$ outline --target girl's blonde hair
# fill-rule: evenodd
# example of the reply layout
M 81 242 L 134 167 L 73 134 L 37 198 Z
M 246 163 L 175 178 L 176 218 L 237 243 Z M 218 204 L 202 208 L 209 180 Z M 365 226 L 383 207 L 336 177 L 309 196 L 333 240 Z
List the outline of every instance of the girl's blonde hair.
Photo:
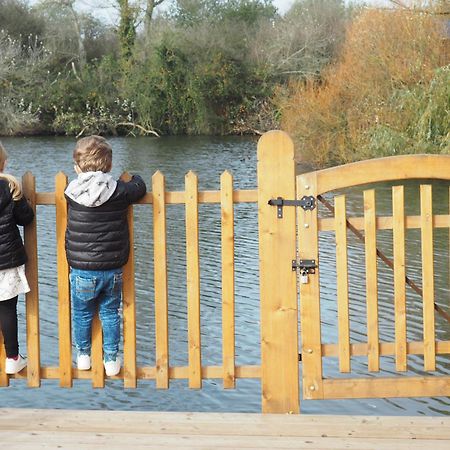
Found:
M 4 179 L 8 182 L 10 191 L 12 195 L 14 201 L 20 200 L 23 196 L 22 190 L 20 185 L 17 179 L 11 175 L 2 173 L 6 161 L 8 157 L 7 152 L 0 141 L 0 179 Z

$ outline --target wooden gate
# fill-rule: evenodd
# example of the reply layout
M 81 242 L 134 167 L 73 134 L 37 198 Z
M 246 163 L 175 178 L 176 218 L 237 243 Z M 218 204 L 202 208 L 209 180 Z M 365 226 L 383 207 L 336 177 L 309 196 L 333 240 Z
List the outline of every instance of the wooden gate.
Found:
M 376 159 L 300 175 L 297 179 L 297 200 L 303 200 L 297 210 L 299 260 L 297 264 L 304 283 L 300 283 L 300 302 L 303 398 L 308 399 L 364 398 L 394 397 L 450 396 L 450 377 L 436 372 L 436 355 L 450 354 L 450 340 L 437 340 L 437 331 L 436 318 L 438 314 L 444 318 L 444 327 L 449 327 L 449 314 L 435 303 L 433 236 L 436 228 L 450 228 L 450 214 L 433 215 L 431 179 L 450 180 L 450 156 L 411 155 Z M 320 289 L 321 257 L 319 253 L 319 236 L 324 231 L 333 232 L 335 237 L 336 277 L 336 318 L 338 342 L 323 344 L 321 337 L 321 298 Z M 352 230 L 363 242 L 365 269 L 366 342 L 351 342 L 349 312 L 349 258 L 347 237 Z M 363 187 L 363 213 L 358 217 L 348 217 L 345 194 L 334 196 L 334 206 L 330 194 L 347 188 L 395 180 L 392 190 L 392 216 L 376 216 L 375 189 Z M 392 342 L 380 342 L 379 333 L 378 263 L 381 259 L 393 269 L 393 313 L 391 323 L 384 318 L 384 326 L 391 326 L 395 337 Z M 408 342 L 406 304 L 409 289 L 408 284 L 422 299 L 423 322 L 423 341 Z M 420 230 L 421 249 L 417 257 L 421 264 L 421 272 L 413 274 L 417 284 L 406 274 L 405 247 L 407 230 L 414 228 Z M 427 179 L 420 186 L 420 214 L 413 216 L 406 215 L 404 188 L 398 180 Z M 380 230 L 392 230 L 392 258 L 385 256 L 377 247 L 377 234 Z M 405 373 L 387 377 L 374 376 L 380 369 L 380 358 L 389 355 L 396 357 L 393 371 Z M 323 358 L 338 357 L 340 374 L 333 377 L 324 377 Z M 423 372 L 419 376 L 408 373 L 408 355 L 423 355 Z M 351 358 L 357 356 L 367 357 L 367 374 L 352 374 Z M 321 212 L 324 206 L 328 211 L 328 218 Z M 448 304 L 448 294 L 444 302 Z

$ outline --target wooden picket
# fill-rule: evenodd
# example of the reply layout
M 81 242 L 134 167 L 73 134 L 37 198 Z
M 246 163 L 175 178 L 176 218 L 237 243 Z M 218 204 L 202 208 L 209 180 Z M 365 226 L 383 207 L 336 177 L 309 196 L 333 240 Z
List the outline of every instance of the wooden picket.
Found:
M 223 346 L 223 384 L 224 388 L 235 388 L 235 310 L 234 267 L 234 222 L 233 189 L 233 176 L 227 171 L 221 175 L 221 206 L 222 248 L 222 324 Z
M 153 175 L 152 182 L 153 206 L 154 244 L 155 297 L 155 319 L 156 351 L 156 387 L 166 389 L 169 387 L 169 341 L 168 318 L 168 294 L 167 261 L 166 226 L 165 187 L 165 179 L 163 174 L 158 171 Z

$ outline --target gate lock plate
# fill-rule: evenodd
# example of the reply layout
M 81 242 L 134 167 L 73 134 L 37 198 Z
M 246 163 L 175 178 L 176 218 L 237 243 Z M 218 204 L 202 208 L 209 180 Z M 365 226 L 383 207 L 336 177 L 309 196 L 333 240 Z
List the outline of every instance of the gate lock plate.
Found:
M 316 205 L 316 200 L 314 196 L 304 196 L 299 200 L 286 200 L 281 197 L 277 197 L 277 199 L 269 199 L 268 204 L 273 206 L 277 206 L 277 217 L 282 219 L 283 215 L 283 206 L 299 206 L 306 211 L 307 210 L 311 210 L 315 209 Z
M 292 271 L 297 271 L 295 270 L 300 269 L 300 273 L 305 274 L 315 274 L 315 269 L 319 266 L 316 264 L 316 260 L 311 260 L 301 259 L 299 261 L 295 260 L 292 260 Z

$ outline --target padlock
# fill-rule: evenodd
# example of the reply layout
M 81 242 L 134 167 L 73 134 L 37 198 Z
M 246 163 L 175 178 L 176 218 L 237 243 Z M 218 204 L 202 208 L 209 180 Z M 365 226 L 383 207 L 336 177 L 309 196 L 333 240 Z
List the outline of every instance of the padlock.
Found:
M 308 276 L 308 272 L 305 270 L 301 272 L 300 277 L 300 283 L 303 284 L 307 284 L 309 281 Z

